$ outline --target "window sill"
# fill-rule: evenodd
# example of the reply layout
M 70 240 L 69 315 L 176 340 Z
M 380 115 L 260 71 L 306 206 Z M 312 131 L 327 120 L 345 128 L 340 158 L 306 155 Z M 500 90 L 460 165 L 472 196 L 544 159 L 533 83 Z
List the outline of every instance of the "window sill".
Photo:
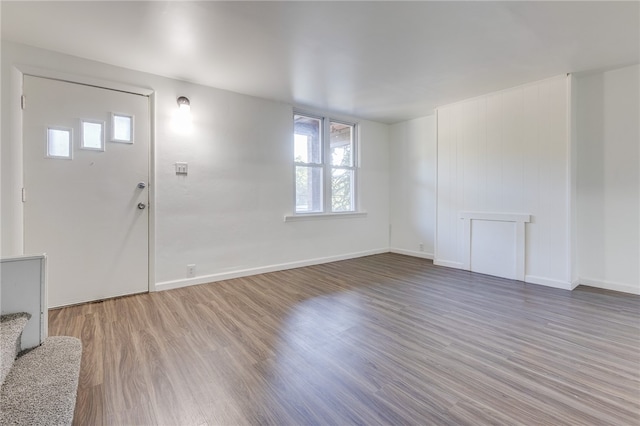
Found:
M 330 213 L 312 213 L 308 214 L 286 215 L 284 217 L 284 222 L 292 222 L 303 221 L 318 220 L 337 219 L 358 218 L 367 217 L 367 212 L 359 211 L 361 212 Z

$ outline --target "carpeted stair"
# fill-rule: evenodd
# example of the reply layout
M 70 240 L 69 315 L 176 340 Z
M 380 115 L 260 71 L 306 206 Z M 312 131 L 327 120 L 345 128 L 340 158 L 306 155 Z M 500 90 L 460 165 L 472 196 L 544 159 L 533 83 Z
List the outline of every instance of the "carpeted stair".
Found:
M 0 378 L 1 388 L 0 411 L 0 425 L 68 425 L 72 423 L 76 399 L 82 349 L 81 342 L 74 337 L 48 337 L 43 344 L 33 349 L 20 353 L 22 330 L 31 316 L 26 313 L 19 313 L 0 316 Z

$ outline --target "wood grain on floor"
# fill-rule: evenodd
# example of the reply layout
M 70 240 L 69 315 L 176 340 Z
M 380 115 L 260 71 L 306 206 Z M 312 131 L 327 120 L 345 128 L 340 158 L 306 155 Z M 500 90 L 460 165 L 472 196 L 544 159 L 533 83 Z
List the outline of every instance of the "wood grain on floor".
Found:
M 640 425 L 640 297 L 580 286 L 572 292 L 434 266 L 431 261 L 393 254 L 385 254 L 161 292 L 138 295 L 49 311 L 50 334 L 81 337 L 84 347 L 74 425 L 240 425 L 457 424 Z

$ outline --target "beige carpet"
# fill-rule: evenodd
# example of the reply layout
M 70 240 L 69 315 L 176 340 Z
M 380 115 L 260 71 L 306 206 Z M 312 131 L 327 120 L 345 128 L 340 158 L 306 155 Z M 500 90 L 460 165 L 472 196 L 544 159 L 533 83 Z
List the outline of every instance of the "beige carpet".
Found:
M 17 358 L 6 375 L 1 391 L 0 400 L 0 425 L 70 425 L 73 421 L 82 351 L 82 346 L 79 339 L 71 337 L 49 337 L 42 345 L 27 352 Z M 23 318 L 16 323 L 10 321 L 2 322 L 2 333 L 9 333 L 13 328 L 23 326 L 27 319 Z
M 24 328 L 31 315 L 23 312 L 14 314 L 2 315 L 0 318 L 0 384 L 4 383 L 6 377 L 13 365 L 15 358 L 20 351 L 21 343 L 21 335 Z

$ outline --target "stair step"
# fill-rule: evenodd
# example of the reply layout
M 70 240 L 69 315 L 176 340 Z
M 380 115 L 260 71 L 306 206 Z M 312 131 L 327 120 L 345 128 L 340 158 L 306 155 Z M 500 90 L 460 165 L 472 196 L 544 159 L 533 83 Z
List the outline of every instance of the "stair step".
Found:
M 10 314 L 0 316 L 0 384 L 4 383 L 6 377 L 12 367 L 17 356 L 21 349 L 21 337 L 23 330 L 27 323 L 31 315 L 25 312 Z
M 47 338 L 41 346 L 37 347 L 21 356 L 16 360 L 1 389 L 0 402 L 0 425 L 70 425 L 73 420 L 82 352 L 82 346 L 79 339 L 72 337 L 55 336 Z

